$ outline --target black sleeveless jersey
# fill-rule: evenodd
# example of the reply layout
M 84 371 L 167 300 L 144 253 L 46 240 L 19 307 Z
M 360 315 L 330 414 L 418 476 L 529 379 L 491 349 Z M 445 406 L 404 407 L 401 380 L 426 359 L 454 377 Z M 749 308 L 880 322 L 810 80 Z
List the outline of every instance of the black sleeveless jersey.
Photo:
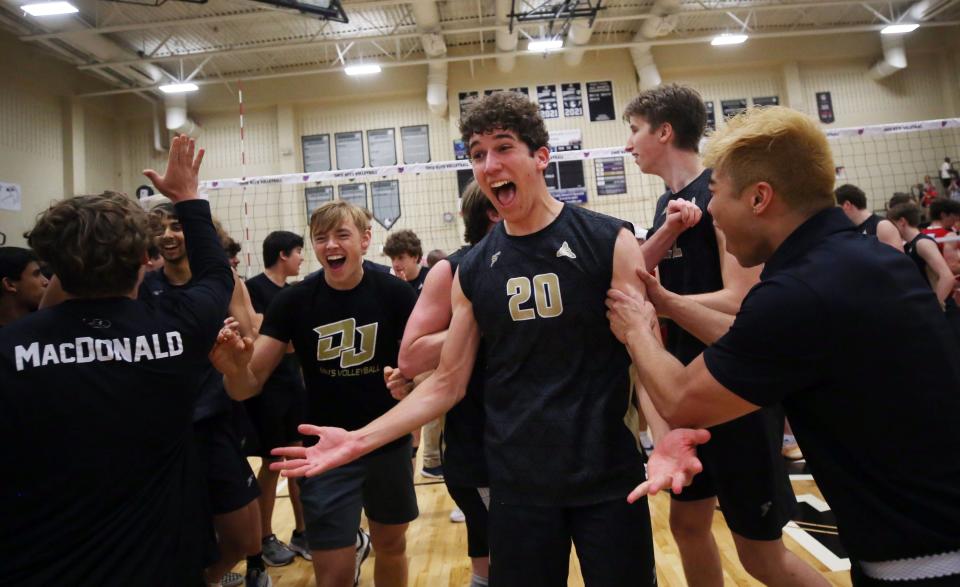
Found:
M 705 170 L 700 176 L 676 194 L 668 190 L 658 199 L 653 226 L 648 234 L 648 239 L 664 224 L 666 217 L 665 213 L 669 200 L 682 199 L 695 202 L 702 212 L 701 220 L 694 226 L 683 232 L 657 266 L 661 282 L 666 289 L 682 295 L 713 292 L 723 288 L 723 283 L 719 256 L 720 254 L 712 217 L 707 210 L 712 195 L 708 188 L 712 170 Z M 688 364 L 706 348 L 704 344 L 671 321 L 667 320 L 665 348 L 684 364 Z
M 643 459 L 630 419 L 634 414 L 628 372 L 630 357 L 609 329 L 605 303 L 612 276 L 614 246 L 620 229 L 631 229 L 629 223 L 566 204 L 554 222 L 534 234 L 510 237 L 500 223 L 464 258 L 459 269 L 460 285 L 469 300 L 486 345 L 485 396 L 486 418 L 485 442 L 492 494 L 499 501 L 523 505 L 576 506 L 622 498 L 644 478 Z
M 918 242 L 922 239 L 928 239 L 936 243 L 935 239 L 923 233 L 918 233 L 913 239 L 904 245 L 904 251 L 916 265 L 925 282 L 929 283 L 930 281 L 927 272 L 927 262 L 919 253 L 917 249 Z
M 483 341 L 481 341 L 473 371 L 468 384 L 465 397 L 446 414 L 442 436 L 443 442 L 443 468 L 445 481 L 452 486 L 469 487 L 487 487 L 489 484 L 483 439 L 485 418 L 484 409 L 484 394 L 485 350 Z M 454 274 L 465 256 L 471 250 L 471 246 L 464 246 L 446 258 Z
M 870 236 L 876 236 L 877 226 L 881 218 L 877 214 L 873 214 L 856 227 L 856 228 L 859 233 Z

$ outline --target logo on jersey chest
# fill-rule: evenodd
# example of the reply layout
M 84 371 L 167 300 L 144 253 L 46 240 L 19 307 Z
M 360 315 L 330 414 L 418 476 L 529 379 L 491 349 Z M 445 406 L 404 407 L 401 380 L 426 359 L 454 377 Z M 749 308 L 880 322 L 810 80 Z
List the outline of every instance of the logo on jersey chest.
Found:
M 663 258 L 665 260 L 683 258 L 683 251 L 681 247 L 675 242 L 671 247 L 666 253 Z
M 359 366 L 371 360 L 375 353 L 378 328 L 377 322 L 357 327 L 354 317 L 320 326 L 313 329 L 318 335 L 317 350 L 317 358 L 318 362 L 328 361 L 338 359 L 340 367 L 345 369 Z

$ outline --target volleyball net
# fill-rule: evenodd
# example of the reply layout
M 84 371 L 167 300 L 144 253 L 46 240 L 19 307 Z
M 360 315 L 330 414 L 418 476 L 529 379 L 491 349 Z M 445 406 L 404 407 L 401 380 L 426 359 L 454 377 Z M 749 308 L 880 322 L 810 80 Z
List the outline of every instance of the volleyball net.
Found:
M 368 209 L 373 215 L 373 237 L 367 258 L 387 265 L 390 261 L 380 252 L 389 232 L 410 228 L 420 237 L 425 253 L 436 248 L 449 253 L 463 245 L 463 226 L 459 214 L 459 197 L 472 175 L 472 168 L 466 159 L 415 164 L 240 178 L 227 178 L 201 182 L 201 190 L 209 197 L 214 214 L 234 238 L 243 244 L 240 273 L 250 276 L 262 271 L 261 244 L 270 231 L 285 230 L 304 235 L 309 250 L 308 222 L 311 211 L 328 200 L 343 199 Z M 928 175 L 941 196 L 947 196 L 939 180 L 939 168 L 945 157 L 960 158 L 960 117 L 840 129 L 825 129 L 833 150 L 838 184 L 854 183 L 868 194 L 868 205 L 879 212 L 893 193 L 917 191 Z M 548 187 L 555 198 L 632 222 L 638 229 L 652 226 L 655 203 L 666 187 L 659 177 L 642 174 L 622 146 L 593 149 L 585 148 L 554 152 L 546 176 Z M 307 254 L 302 275 L 320 268 L 312 254 Z

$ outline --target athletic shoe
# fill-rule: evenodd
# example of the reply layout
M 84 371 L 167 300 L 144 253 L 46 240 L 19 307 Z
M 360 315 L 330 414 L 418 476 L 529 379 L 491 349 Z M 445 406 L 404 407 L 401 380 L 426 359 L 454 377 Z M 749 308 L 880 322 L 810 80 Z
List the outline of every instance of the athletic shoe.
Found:
M 294 531 L 288 544 L 288 548 L 295 553 L 308 561 L 312 561 L 312 555 L 305 537 L 305 533 Z
M 255 569 L 247 571 L 245 587 L 272 587 L 272 581 L 266 570 Z
M 223 587 L 238 587 L 244 583 L 244 576 L 238 573 L 234 572 L 227 572 L 222 578 L 220 584 Z
M 789 460 L 798 461 L 804 459 L 803 454 L 798 444 L 795 443 L 791 444 L 785 444 L 782 449 L 782 456 Z
M 371 551 L 371 542 L 369 534 L 361 528 L 358 531 L 358 543 L 356 547 L 355 579 L 354 586 L 358 586 L 361 572 L 361 567 L 363 563 L 367 558 Z
M 451 511 L 450 516 L 450 522 L 457 523 L 461 523 L 465 522 L 465 515 L 461 509 L 456 508 Z
M 442 466 L 437 466 L 435 467 L 423 467 L 421 471 L 421 476 L 426 478 L 439 479 L 443 479 L 443 470 Z
M 272 534 L 262 540 L 262 559 L 268 566 L 284 566 L 292 563 L 296 555 L 289 547 L 277 539 L 276 535 Z

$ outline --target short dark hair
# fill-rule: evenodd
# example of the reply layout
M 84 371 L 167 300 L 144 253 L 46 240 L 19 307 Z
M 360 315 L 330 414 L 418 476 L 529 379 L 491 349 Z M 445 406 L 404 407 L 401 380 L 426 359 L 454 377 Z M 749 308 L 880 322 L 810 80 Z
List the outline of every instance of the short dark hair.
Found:
M 887 213 L 887 219 L 894 223 L 901 218 L 904 218 L 909 226 L 916 228 L 920 223 L 922 215 L 922 211 L 918 204 L 911 202 L 899 204 L 891 208 Z
M 446 252 L 440 249 L 435 249 L 430 251 L 427 255 L 427 264 L 430 269 L 439 261 L 447 258 Z
M 675 147 L 684 150 L 698 152 L 700 140 L 705 132 L 707 119 L 706 107 L 699 93 L 692 88 L 676 84 L 668 84 L 642 92 L 629 103 L 625 109 L 623 117 L 628 123 L 631 116 L 643 117 L 648 123 L 652 132 L 666 122 L 673 128 Z
M 929 214 L 931 220 L 937 220 L 941 219 L 943 215 L 956 215 L 960 216 L 960 202 L 955 201 L 948 198 L 941 197 L 933 200 L 929 206 Z
M 862 189 L 852 184 L 845 184 L 836 188 L 834 192 L 838 206 L 846 202 L 850 202 L 854 207 L 860 210 L 866 209 L 867 205 L 867 201 L 866 196 Z
M 287 231 L 280 230 L 269 233 L 263 242 L 262 246 L 264 266 L 268 268 L 276 264 L 279 260 L 281 253 L 289 256 L 295 248 L 304 246 L 304 240 L 300 235 Z
M 481 241 L 488 232 L 491 222 L 487 213 L 495 207 L 484 194 L 474 179 L 465 188 L 461 204 L 461 213 L 465 227 L 464 238 L 469 244 L 474 245 Z
M 917 204 L 917 200 L 914 195 L 902 192 L 895 192 L 889 201 L 887 206 L 888 210 L 893 208 L 898 205 L 912 202 Z
M 19 281 L 27 267 L 32 262 L 37 262 L 38 259 L 35 253 L 29 249 L 12 246 L 0 247 L 0 279 L 6 278 L 12 281 Z M 2 295 L 2 288 L 0 288 L 0 295 Z
M 405 253 L 415 258 L 419 261 L 423 255 L 422 245 L 418 236 L 411 230 L 402 230 L 397 232 L 390 234 L 385 243 L 383 249 L 384 254 L 392 258 Z
M 148 230 L 148 217 L 138 203 L 124 195 L 114 192 L 105 192 L 99 195 L 84 195 L 64 199 L 52 205 L 40 215 L 34 227 L 27 235 L 28 243 L 42 260 L 48 263 L 59 279 L 64 291 L 77 296 L 88 297 L 123 294 L 129 291 L 136 285 L 142 263 L 151 240 Z
M 549 134 L 539 112 L 539 107 L 522 94 L 514 92 L 497 92 L 483 98 L 470 107 L 462 117 L 459 126 L 462 140 L 468 149 L 471 137 L 476 134 L 485 134 L 497 129 L 512 131 L 517 134 L 518 138 L 527 145 L 531 153 L 549 144 Z

